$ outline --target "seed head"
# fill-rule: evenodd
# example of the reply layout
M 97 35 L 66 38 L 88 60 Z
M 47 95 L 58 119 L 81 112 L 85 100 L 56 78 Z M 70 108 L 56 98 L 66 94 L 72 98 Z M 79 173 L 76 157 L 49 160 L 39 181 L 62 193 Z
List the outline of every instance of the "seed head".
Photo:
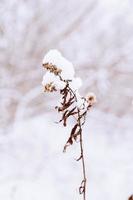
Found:
M 62 70 L 61 69 L 56 67 L 56 66 L 51 63 L 47 63 L 43 64 L 43 66 L 44 68 L 52 73 L 55 73 L 53 74 L 57 75 L 61 74 Z
M 90 106 L 92 106 L 95 102 L 96 104 L 97 99 L 96 101 L 96 95 L 95 94 L 90 92 L 90 93 L 87 94 L 86 99 L 86 100 L 89 105 Z
M 45 85 L 44 86 L 44 92 L 52 92 L 57 91 L 57 90 L 51 81 L 50 83 L 49 83 Z

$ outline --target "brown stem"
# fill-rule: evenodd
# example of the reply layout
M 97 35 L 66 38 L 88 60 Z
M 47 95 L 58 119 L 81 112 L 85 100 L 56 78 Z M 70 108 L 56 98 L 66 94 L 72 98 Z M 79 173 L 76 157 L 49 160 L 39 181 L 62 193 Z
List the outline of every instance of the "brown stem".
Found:
M 86 175 L 85 160 L 84 157 L 83 142 L 82 130 L 82 126 L 84 123 L 82 125 L 81 118 L 82 118 L 80 114 L 80 109 L 76 109 L 78 110 L 78 117 L 77 121 L 79 126 L 80 136 L 80 152 L 82 164 L 83 179 L 83 180 L 81 184 L 81 187 L 79 187 L 83 189 L 82 192 L 83 196 L 83 200 L 86 200 L 86 184 L 87 180 Z M 76 103 L 77 102 L 77 98 L 75 94 L 72 89 L 68 86 L 70 91 L 72 92 L 75 98 Z M 86 116 L 87 112 L 86 112 L 84 117 Z M 82 185 L 83 182 L 83 187 Z
M 86 176 L 85 161 L 84 156 L 83 143 L 82 128 L 82 127 L 85 122 L 85 117 L 87 113 L 86 111 L 84 114 L 80 115 L 80 110 L 81 109 L 77 108 L 77 112 L 78 116 L 77 122 L 79 127 L 80 143 L 80 159 L 79 157 L 78 161 L 81 160 L 82 162 L 82 167 L 83 179 L 81 185 L 79 189 L 79 193 L 82 194 L 83 194 L 83 200 L 86 200 L 86 183 L 87 179 Z M 69 83 L 72 80 L 66 80 L 68 81 L 61 79 L 63 78 L 59 75 L 58 75 L 61 81 L 66 82 L 68 84 L 68 88 L 70 92 L 74 97 L 76 102 L 77 102 L 77 98 L 74 91 L 70 88 Z M 82 117 L 84 117 L 84 121 L 82 124 Z
M 81 155 L 82 166 L 83 176 L 83 184 L 84 182 L 83 189 L 83 200 L 86 200 L 86 180 L 87 182 L 86 175 L 85 162 L 84 155 L 83 144 L 82 129 L 81 122 L 80 118 L 81 120 L 80 115 L 80 111 L 78 108 L 78 122 L 80 130 L 80 149 L 81 153 L 80 151 Z

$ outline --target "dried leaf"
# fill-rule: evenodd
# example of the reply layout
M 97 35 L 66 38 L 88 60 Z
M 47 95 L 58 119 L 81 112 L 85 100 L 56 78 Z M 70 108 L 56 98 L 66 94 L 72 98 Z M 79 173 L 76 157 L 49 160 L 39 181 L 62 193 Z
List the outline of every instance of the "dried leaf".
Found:
M 75 124 L 73 128 L 72 129 L 71 133 L 71 137 L 73 137 L 75 133 L 78 126 L 78 124 Z
M 67 110 L 66 110 L 63 115 L 61 121 L 60 119 L 59 123 L 63 121 L 64 121 L 63 124 L 65 127 L 66 125 L 66 116 L 69 111 Z
M 72 112 L 74 111 L 76 107 L 74 107 L 71 111 L 67 110 L 65 112 L 63 115 L 62 119 L 61 118 L 60 122 L 63 121 L 64 121 L 63 124 L 65 127 L 66 125 L 66 124 L 68 117 L 77 113 L 78 112 Z
M 62 103 L 63 106 L 61 108 L 60 106 L 58 110 L 59 112 L 63 111 L 71 106 L 74 102 L 74 101 L 69 100 L 68 102 L 64 104 Z
M 79 188 L 79 194 L 83 194 L 85 190 L 85 187 L 81 186 Z
M 75 160 L 77 161 L 81 160 L 83 156 L 82 157 L 82 153 L 79 158 Z
M 84 180 L 81 182 L 81 186 L 79 188 L 79 194 L 83 194 L 85 191 L 85 186 L 86 180 Z
M 67 115 L 67 118 L 72 115 L 76 114 L 78 112 L 72 112 L 77 108 L 75 107 L 70 111 L 69 112 Z
M 73 144 L 72 136 L 71 138 L 70 136 L 67 142 L 64 147 L 63 152 L 66 152 L 67 147 Z
M 80 130 L 78 130 L 78 132 L 73 135 L 74 140 L 77 142 L 78 142 L 77 139 L 79 135 L 80 137 Z

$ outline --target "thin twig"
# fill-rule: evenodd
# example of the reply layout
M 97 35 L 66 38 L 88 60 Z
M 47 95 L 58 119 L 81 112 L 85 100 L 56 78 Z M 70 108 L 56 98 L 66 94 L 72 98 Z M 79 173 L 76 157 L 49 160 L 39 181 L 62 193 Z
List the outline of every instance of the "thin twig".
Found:
M 80 151 L 81 155 L 82 166 L 83 176 L 83 183 L 84 181 L 83 190 L 83 200 L 86 200 L 86 180 L 87 182 L 86 173 L 85 162 L 84 155 L 83 142 L 82 131 L 81 120 L 80 115 L 80 111 L 78 108 L 78 123 L 80 130 L 80 149 L 81 153 Z

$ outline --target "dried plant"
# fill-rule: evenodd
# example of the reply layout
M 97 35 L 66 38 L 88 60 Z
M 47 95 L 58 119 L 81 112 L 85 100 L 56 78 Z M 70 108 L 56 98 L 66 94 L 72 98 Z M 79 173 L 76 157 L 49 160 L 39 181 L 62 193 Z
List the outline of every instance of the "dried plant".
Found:
M 53 62 L 53 52 L 52 53 L 52 57 L 51 59 L 51 54 L 49 54 L 50 56 L 44 58 L 43 66 L 45 70 L 47 70 L 49 76 L 48 81 L 50 81 L 51 82 L 47 83 L 47 76 L 48 75 L 44 76 L 43 83 L 44 91 L 46 92 L 50 92 L 59 91 L 61 96 L 61 101 L 60 105 L 55 107 L 55 108 L 61 115 L 62 116 L 59 122 L 62 122 L 64 127 L 66 127 L 69 118 L 72 117 L 75 119 L 75 123 L 71 130 L 70 134 L 64 146 L 63 152 L 66 152 L 67 148 L 72 145 L 74 144 L 72 143 L 79 141 L 80 147 L 80 155 L 77 160 L 82 162 L 82 166 L 83 178 L 81 182 L 81 184 L 79 188 L 79 194 L 83 195 L 83 200 L 86 200 L 86 181 L 87 183 L 85 164 L 84 154 L 83 143 L 83 139 L 82 128 L 85 122 L 87 113 L 96 101 L 96 97 L 93 93 L 89 93 L 86 97 L 81 97 L 78 92 L 76 87 L 76 90 L 73 86 L 72 88 L 72 82 L 74 81 L 73 77 L 72 79 L 65 79 L 65 75 L 63 78 L 62 75 L 63 69 L 62 69 Z M 61 59 L 62 65 L 70 64 L 70 63 L 63 62 L 64 58 L 62 59 L 61 55 L 56 51 L 56 58 L 54 61 L 57 59 Z M 51 81 L 50 77 L 53 78 L 53 75 L 55 76 Z M 54 74 L 51 76 L 51 73 Z M 69 70 L 68 67 L 67 70 Z M 56 80 L 55 79 L 56 76 Z
M 128 200 L 133 200 L 133 195 L 131 195 Z

